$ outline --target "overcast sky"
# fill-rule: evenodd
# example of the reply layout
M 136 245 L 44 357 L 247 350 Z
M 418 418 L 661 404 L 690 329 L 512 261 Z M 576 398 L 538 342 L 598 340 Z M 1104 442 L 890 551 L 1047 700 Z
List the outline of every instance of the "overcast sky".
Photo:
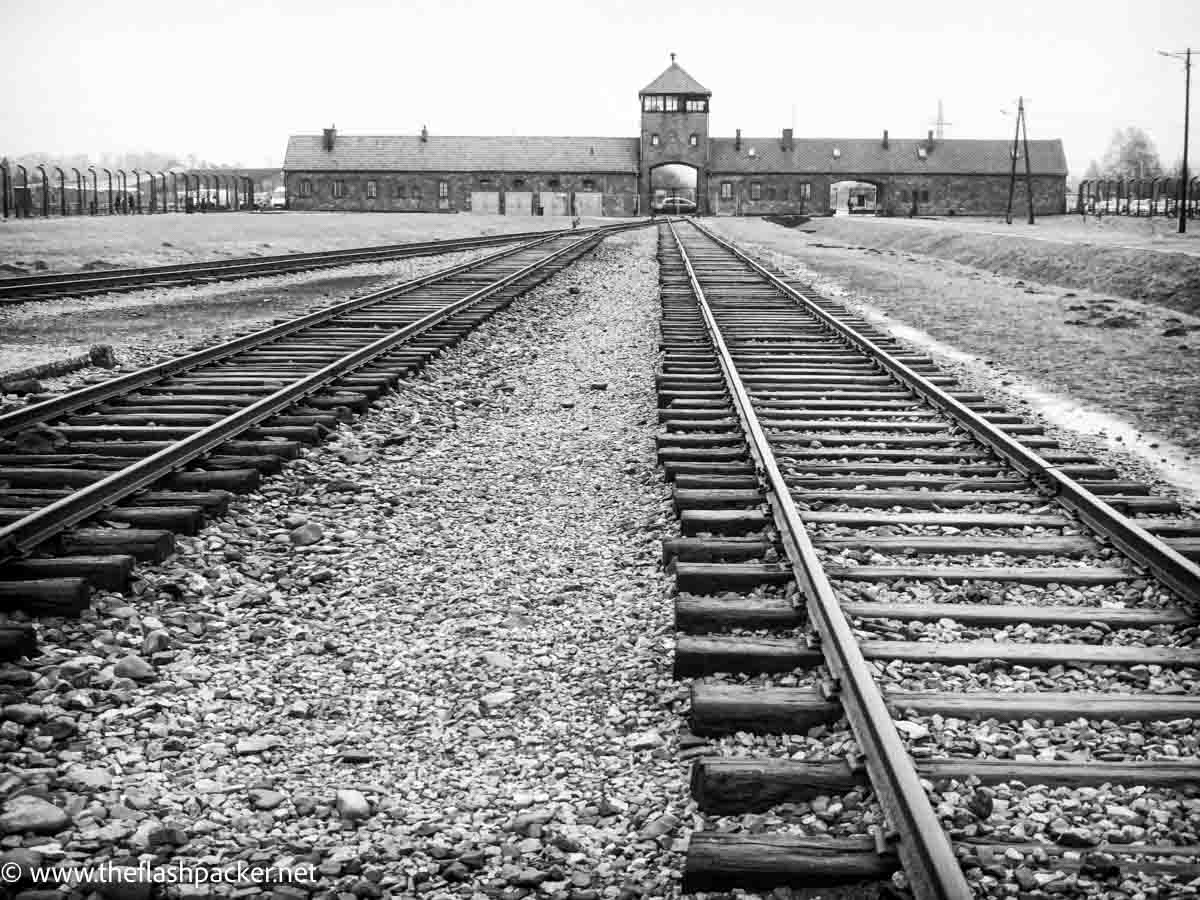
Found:
M 1008 137 L 1017 94 L 1027 95 L 1030 138 L 1062 137 L 1073 175 L 1103 154 L 1113 128 L 1134 124 L 1149 131 L 1167 165 L 1182 152 L 1183 66 L 1154 52 L 1200 45 L 1199 0 L 1043 0 L 1037 3 L 964 0 L 724 3 L 720 8 L 639 0 L 510 0 L 506 2 L 365 2 L 361 0 L 47 0 L 41 3 L 6 0 L 0 72 L 8 98 L 0 107 L 0 154 L 160 150 L 255 166 L 280 164 L 288 133 L 314 132 L 332 123 L 347 133 L 415 133 L 425 123 L 433 134 L 637 135 L 637 92 L 669 64 L 668 51 L 712 93 L 712 135 L 772 136 L 794 122 L 797 136 L 920 136 L 932 127 L 939 97 L 944 101 L 948 137 Z M 1199 120 L 1192 129 L 1192 168 L 1200 168 Z

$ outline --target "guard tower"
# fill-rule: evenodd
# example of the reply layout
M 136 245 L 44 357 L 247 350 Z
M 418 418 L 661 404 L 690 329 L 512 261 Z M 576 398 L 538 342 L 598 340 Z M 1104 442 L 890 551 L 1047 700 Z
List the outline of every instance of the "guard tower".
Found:
M 661 166 L 675 164 L 688 166 L 695 170 L 695 200 L 701 213 L 706 213 L 707 175 L 709 156 L 709 107 L 711 92 L 698 82 L 675 61 L 675 54 L 671 53 L 671 65 L 638 93 L 641 105 L 640 162 L 639 181 L 642 211 L 649 212 L 653 198 L 652 171 Z

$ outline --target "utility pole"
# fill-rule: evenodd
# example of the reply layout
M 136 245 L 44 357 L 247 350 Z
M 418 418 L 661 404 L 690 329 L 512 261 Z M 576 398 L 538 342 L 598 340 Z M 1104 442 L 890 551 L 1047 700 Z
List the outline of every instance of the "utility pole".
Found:
M 1188 178 L 1189 174 L 1188 161 L 1189 128 L 1190 110 L 1190 86 L 1191 48 L 1189 47 L 1182 53 L 1175 52 L 1157 51 L 1161 55 L 1183 60 L 1185 67 L 1185 98 L 1184 139 L 1182 163 L 1178 191 L 1178 199 L 1177 203 L 1179 214 L 1178 234 L 1186 234 L 1188 209 Z
M 1006 224 L 1012 224 L 1012 215 L 1014 203 L 1017 172 L 1017 160 L 1021 154 L 1021 147 L 1023 142 L 1025 161 L 1028 217 L 1028 224 L 1035 224 L 1032 169 L 1027 132 L 1027 125 L 1022 96 L 1018 100 L 1018 105 L 1013 143 L 1010 152 L 1011 162 L 1009 192 L 1006 213 Z
M 1034 188 L 1032 174 L 1032 165 L 1030 155 L 1027 130 L 1027 122 L 1023 105 L 1023 98 L 1019 99 L 1018 119 L 1022 130 L 1026 173 L 1028 217 L 1028 224 L 1035 225 L 1034 200 Z
M 1013 143 L 1010 151 L 1011 163 L 1009 190 L 1006 211 L 1006 224 L 1012 225 L 1012 215 L 1015 193 L 1016 175 L 1019 141 L 1021 130 L 1021 120 L 1020 111 L 1023 107 L 1023 97 L 1019 102 L 1019 111 L 1016 123 Z

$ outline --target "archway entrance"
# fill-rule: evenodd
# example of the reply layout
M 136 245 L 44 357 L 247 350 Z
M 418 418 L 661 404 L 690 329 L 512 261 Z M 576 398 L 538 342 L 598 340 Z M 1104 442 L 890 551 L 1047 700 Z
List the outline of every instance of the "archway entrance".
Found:
M 861 214 L 874 215 L 879 207 L 879 191 L 876 185 L 868 182 L 854 181 L 834 182 L 830 187 L 830 208 L 836 215 L 857 215 Z
M 653 212 L 688 213 L 697 212 L 698 196 L 697 190 L 698 174 L 696 167 L 681 163 L 668 163 L 656 167 L 650 170 L 650 198 Z

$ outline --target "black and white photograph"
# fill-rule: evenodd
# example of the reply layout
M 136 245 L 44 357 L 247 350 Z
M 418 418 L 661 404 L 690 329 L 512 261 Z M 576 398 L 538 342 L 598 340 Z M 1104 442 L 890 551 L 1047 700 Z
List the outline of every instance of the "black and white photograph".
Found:
M 0 900 L 1200 900 L 1200 120 L 1199 3 L 1190 1 L 671 4 L 622 1 L 47 0 L 3 5 L 0 124 Z

